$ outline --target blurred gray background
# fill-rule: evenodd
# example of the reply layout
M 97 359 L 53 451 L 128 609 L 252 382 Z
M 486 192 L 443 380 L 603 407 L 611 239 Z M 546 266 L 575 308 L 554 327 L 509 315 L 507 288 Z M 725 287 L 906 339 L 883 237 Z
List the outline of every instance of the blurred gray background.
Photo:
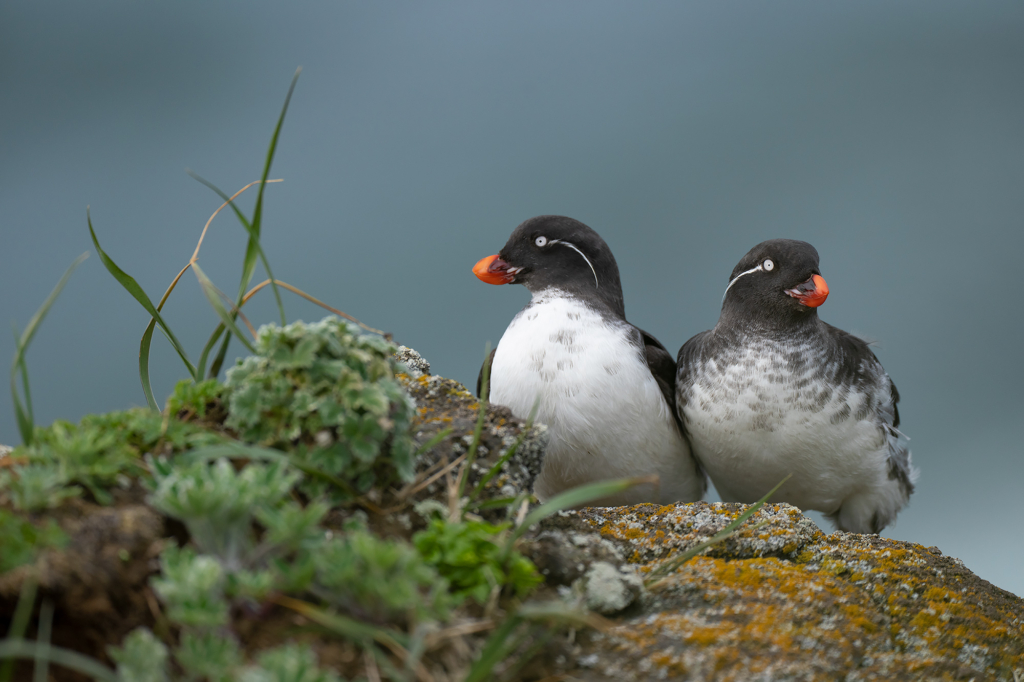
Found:
M 1024 596 L 1024 444 L 1021 273 L 1024 250 L 1024 6 L 1019 2 L 583 2 L 451 3 L 75 2 L 0 3 L 0 321 L 24 325 L 74 257 L 91 247 L 84 219 L 87 203 L 103 246 L 156 300 L 191 254 L 201 228 L 220 200 L 182 172 L 188 166 L 231 192 L 256 178 L 294 67 L 304 66 L 271 175 L 286 180 L 267 189 L 264 245 L 277 275 L 420 350 L 438 373 L 472 384 L 488 340 L 494 344 L 529 294 L 521 287 L 488 287 L 469 273 L 478 258 L 497 252 L 518 222 L 541 213 L 567 213 L 598 230 L 618 256 L 630 320 L 657 335 L 673 353 L 691 335 L 714 325 L 730 270 L 750 246 L 769 237 L 800 238 L 815 244 L 832 294 L 820 313 L 825 320 L 870 339 L 902 394 L 901 415 L 922 475 L 910 505 L 884 535 L 939 547 L 999 586 Z M 148 318 L 92 254 L 51 312 L 28 355 L 38 423 L 145 403 L 137 375 L 138 343 Z M 190 273 L 167 304 L 166 316 L 195 359 L 217 321 Z M 215 221 L 199 261 L 223 290 L 236 291 L 245 234 L 227 212 Z M 155 391 L 162 400 L 185 370 L 159 334 L 153 356 Z M 0 390 L 0 442 L 18 443 L 9 396 Z M 288 294 L 290 319 L 320 319 L 322 311 Z M 246 309 L 256 323 L 276 319 L 270 295 Z M 12 357 L 10 334 L 2 334 L 0 357 Z

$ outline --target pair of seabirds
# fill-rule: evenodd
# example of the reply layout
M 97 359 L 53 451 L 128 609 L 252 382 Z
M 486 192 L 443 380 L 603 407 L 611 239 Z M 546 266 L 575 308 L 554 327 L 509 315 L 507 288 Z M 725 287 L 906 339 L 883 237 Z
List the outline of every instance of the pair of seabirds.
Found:
M 610 249 L 598 234 L 579 221 L 560 216 L 539 216 L 519 224 L 500 253 L 480 260 L 473 269 L 477 277 L 490 284 L 523 283 L 533 299 L 515 316 L 490 357 L 489 401 L 509 407 L 515 416 L 525 418 L 538 400 L 537 420 L 550 426 L 550 440 L 534 492 L 542 500 L 568 488 L 603 479 L 658 474 L 658 486 L 640 486 L 599 501 L 601 505 L 698 501 L 705 492 L 707 471 L 724 501 L 753 503 L 788 475 L 792 475 L 772 499 L 825 513 L 843 531 L 876 534 L 893 521 L 913 491 L 916 472 L 899 432 L 898 391 L 865 342 L 820 320 L 816 311 L 829 294 L 816 250 L 806 242 L 783 239 L 765 241 L 749 251 L 732 271 L 717 325 L 685 342 L 675 362 L 661 342 L 626 321 L 618 268 Z

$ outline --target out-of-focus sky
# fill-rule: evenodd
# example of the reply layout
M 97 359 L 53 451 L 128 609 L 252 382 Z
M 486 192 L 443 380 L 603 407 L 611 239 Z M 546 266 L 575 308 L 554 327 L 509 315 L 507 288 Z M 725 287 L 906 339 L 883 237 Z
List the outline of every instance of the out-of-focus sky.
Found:
M 472 385 L 487 341 L 495 342 L 529 295 L 522 287 L 488 287 L 469 273 L 477 259 L 498 251 L 516 224 L 539 213 L 561 213 L 580 219 L 602 234 L 619 260 L 629 320 L 655 334 L 673 352 L 690 336 L 714 325 L 731 268 L 753 244 L 775 236 L 808 240 L 817 247 L 832 294 L 820 313 L 824 320 L 868 338 L 901 392 L 903 424 L 922 474 L 910 505 L 883 535 L 938 546 L 1002 588 L 1024 595 L 1024 531 L 1019 517 L 1024 491 L 1024 308 L 1020 295 L 1024 254 L 1024 6 L 1017 2 L 669 2 L 365 3 L 339 2 L 54 2 L 0 4 L 0 321 L 24 325 L 74 256 L 92 248 L 84 220 L 87 203 L 104 248 L 156 299 L 185 262 L 218 198 L 183 172 L 188 166 L 231 192 L 256 179 L 293 69 L 303 66 L 271 176 L 286 180 L 267 189 L 264 245 L 277 275 L 420 350 L 436 372 Z M 38 422 L 145 404 L 137 374 L 138 343 L 148 317 L 92 256 L 79 270 L 45 322 L 28 354 Z M 223 290 L 236 291 L 245 234 L 226 212 L 214 222 L 199 261 Z M 217 320 L 188 274 L 165 308 L 168 321 L 195 359 Z M 155 392 L 165 397 L 185 370 L 166 342 L 158 337 L 153 356 Z M 18 443 L 9 396 L 0 392 L 0 442 Z M 246 309 L 256 323 L 276 319 L 269 294 Z M 321 311 L 289 295 L 290 319 L 319 319 Z M 0 335 L 0 357 L 12 357 L 11 335 Z

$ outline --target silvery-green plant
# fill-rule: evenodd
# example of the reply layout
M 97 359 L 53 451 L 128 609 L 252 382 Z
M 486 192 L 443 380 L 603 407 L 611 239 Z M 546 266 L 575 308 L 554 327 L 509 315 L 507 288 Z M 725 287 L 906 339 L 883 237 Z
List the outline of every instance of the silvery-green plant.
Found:
M 77 487 L 68 485 L 67 477 L 60 466 L 52 462 L 45 462 L 12 467 L 8 470 L 0 470 L 0 498 L 6 497 L 15 509 L 26 511 L 38 511 L 58 507 L 66 499 L 80 495 L 82 491 Z
M 108 647 L 110 658 L 117 664 L 118 682 L 168 682 L 167 668 L 169 655 L 168 648 L 145 627 L 133 630 L 124 640 L 121 647 Z
M 241 677 L 241 682 L 342 682 L 342 678 L 332 671 L 319 669 L 315 653 L 308 646 L 289 644 L 263 653 L 258 658 L 258 666 L 245 670 Z
M 317 576 L 311 590 L 324 601 L 354 615 L 376 620 L 395 619 L 413 622 L 424 619 L 446 619 L 452 603 L 446 582 L 408 543 L 379 538 L 364 530 L 354 530 L 324 543 L 312 554 Z
M 358 328 L 331 316 L 316 323 L 306 324 L 299 322 L 282 327 L 268 324 L 260 328 L 256 344 L 257 354 L 242 360 L 226 374 L 226 398 L 229 415 L 225 423 L 245 441 L 292 451 L 303 463 L 338 478 L 357 491 L 364 492 L 374 485 L 382 486 L 395 479 L 412 480 L 415 447 L 410 432 L 415 405 L 395 377 L 399 368 L 392 356 L 395 346 L 382 338 L 362 333 Z M 323 480 L 310 478 L 302 485 L 311 496 L 341 492 Z
M 167 607 L 167 617 L 180 625 L 201 628 L 214 628 L 227 624 L 229 612 L 228 604 L 224 596 L 225 572 L 221 564 L 214 557 L 196 554 L 191 548 L 180 548 L 172 544 L 162 552 L 160 558 L 161 575 L 152 579 L 151 584 Z
M 174 650 L 174 657 L 188 676 L 187 679 L 199 679 L 211 682 L 233 682 L 236 677 L 234 673 L 242 664 L 242 657 L 237 641 L 231 636 L 223 633 L 203 632 L 199 633 L 186 630 L 181 634 L 179 646 Z
M 151 457 L 150 463 L 156 486 L 149 500 L 156 509 L 185 523 L 199 551 L 219 557 L 230 571 L 242 568 L 253 549 L 253 517 L 258 510 L 272 508 L 279 504 L 301 477 L 300 473 L 282 461 L 263 464 L 249 463 L 240 472 L 224 457 L 212 463 L 202 460 L 187 462 Z

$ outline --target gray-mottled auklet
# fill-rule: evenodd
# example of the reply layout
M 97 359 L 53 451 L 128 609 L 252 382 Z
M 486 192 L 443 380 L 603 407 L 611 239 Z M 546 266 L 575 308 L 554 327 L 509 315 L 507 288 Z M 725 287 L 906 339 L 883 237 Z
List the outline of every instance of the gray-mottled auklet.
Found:
M 606 506 L 653 502 L 668 503 L 701 499 L 707 481 L 690 453 L 675 411 L 675 365 L 670 354 L 656 339 L 626 321 L 617 263 L 603 239 L 585 224 L 564 216 L 537 216 L 518 225 L 499 254 L 480 260 L 473 269 L 475 276 L 490 284 L 523 283 L 533 298 L 515 317 L 485 363 L 491 363 L 489 400 L 509 407 L 517 417 L 526 418 L 539 397 L 537 420 L 550 428 L 550 440 L 534 491 L 542 501 L 566 489 L 597 480 L 658 474 L 659 486 L 642 485 L 596 502 Z
M 825 512 L 840 530 L 876 534 L 893 521 L 914 490 L 915 469 L 899 431 L 898 391 L 865 341 L 821 321 L 816 311 L 830 293 L 819 271 L 819 253 L 807 242 L 776 238 L 757 245 L 743 257 L 733 271 L 724 296 L 721 315 L 715 328 L 692 337 L 680 350 L 677 358 L 676 405 L 694 453 L 725 501 L 754 502 L 790 473 L 792 477 L 771 499 Z

